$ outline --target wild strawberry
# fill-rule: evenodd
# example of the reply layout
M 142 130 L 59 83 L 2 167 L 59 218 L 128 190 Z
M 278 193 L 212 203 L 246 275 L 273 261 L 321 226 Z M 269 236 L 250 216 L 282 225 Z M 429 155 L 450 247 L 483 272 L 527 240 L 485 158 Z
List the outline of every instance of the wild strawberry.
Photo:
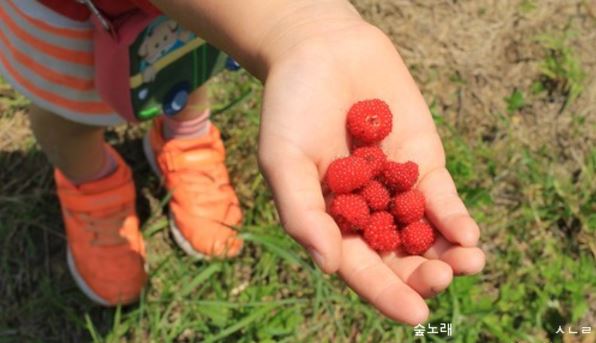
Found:
M 392 114 L 388 106 L 384 101 L 377 99 L 356 102 L 350 109 L 347 116 L 347 128 L 352 137 L 359 142 L 366 144 L 372 144 L 377 143 L 384 139 L 392 130 Z
M 330 164 L 327 170 L 325 179 L 326 183 L 331 191 L 338 194 L 348 193 L 364 185 L 370 181 L 372 177 L 371 169 L 368 164 L 367 161 L 362 158 L 354 156 L 348 156 L 350 157 L 341 158 L 334 161 Z
M 402 229 L 400 233 L 403 246 L 406 252 L 412 255 L 420 255 L 427 251 L 435 242 L 436 236 L 433 228 L 429 224 L 419 221 L 410 224 L 403 229 Z
M 379 181 L 373 180 L 367 184 L 363 187 L 360 193 L 366 201 L 371 210 L 379 211 L 386 209 L 390 201 L 390 193 Z
M 379 146 L 366 146 L 355 149 L 351 155 L 363 158 L 368 162 L 372 172 L 373 177 L 379 175 L 383 171 L 385 162 L 387 161 L 387 157 Z
M 386 186 L 387 186 L 398 192 L 403 192 L 409 190 L 416 183 L 419 173 L 417 164 L 411 161 L 403 163 L 389 161 L 385 163 L 382 175 Z
M 393 217 L 390 213 L 383 211 L 379 212 L 376 212 L 371 215 L 368 225 L 365 226 L 363 234 L 363 238 L 372 249 L 381 252 L 396 250 L 400 244 L 400 235 L 395 224 L 394 225 Z
M 368 224 L 370 217 L 370 211 L 366 202 L 362 196 L 354 194 L 341 194 L 335 196 L 332 201 L 330 208 L 330 213 L 342 231 L 342 232 L 347 233 L 359 230 L 363 228 Z
M 396 195 L 392 203 L 392 212 L 395 217 L 396 221 L 403 225 L 406 225 L 418 221 L 423 218 L 425 210 L 425 199 L 423 194 L 417 190 L 413 189 Z

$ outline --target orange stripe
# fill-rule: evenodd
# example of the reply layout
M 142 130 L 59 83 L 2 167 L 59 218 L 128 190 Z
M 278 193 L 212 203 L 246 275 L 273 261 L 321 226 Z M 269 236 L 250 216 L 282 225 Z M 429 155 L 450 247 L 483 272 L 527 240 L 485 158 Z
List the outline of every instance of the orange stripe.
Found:
M 26 54 L 19 50 L 8 42 L 8 40 L 0 29 L 0 40 L 13 56 L 14 59 L 18 60 L 20 64 L 33 71 L 49 81 L 78 90 L 87 91 L 94 89 L 94 80 L 84 79 L 59 73 L 39 63 Z
M 83 52 L 62 48 L 48 43 L 38 38 L 31 35 L 25 31 L 14 22 L 0 6 L 0 17 L 13 32 L 17 37 L 38 49 L 39 50 L 49 55 L 62 60 L 83 65 L 93 65 L 93 54 L 88 52 Z
M 65 98 L 41 88 L 37 86 L 19 74 L 17 70 L 13 66 L 9 64 L 4 54 L 0 54 L 0 61 L 5 66 L 7 71 L 14 80 L 19 83 L 30 92 L 44 100 L 72 111 L 93 115 L 100 115 L 110 113 L 112 112 L 111 108 L 106 104 L 100 101 L 75 101 Z
M 92 40 L 92 30 L 88 29 L 79 29 L 81 30 L 65 28 L 54 26 L 48 23 L 33 17 L 28 16 L 24 11 L 14 4 L 12 0 L 7 1 L 11 7 L 24 19 L 31 24 L 41 30 L 49 32 L 65 37 L 74 39 L 87 40 Z

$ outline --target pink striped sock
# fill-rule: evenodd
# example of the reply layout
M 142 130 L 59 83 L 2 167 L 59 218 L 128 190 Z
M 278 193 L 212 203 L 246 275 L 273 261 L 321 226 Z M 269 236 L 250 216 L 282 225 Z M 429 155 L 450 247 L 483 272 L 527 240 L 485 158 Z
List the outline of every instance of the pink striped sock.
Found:
M 75 179 L 69 179 L 72 183 L 78 186 L 82 184 L 98 180 L 106 177 L 111 174 L 116 170 L 117 166 L 117 162 L 109 151 L 106 146 L 103 151 L 104 151 L 104 162 L 101 168 L 95 173 L 86 177 Z
M 210 114 L 210 110 L 206 109 L 197 117 L 189 120 L 181 121 L 168 117 L 164 117 L 164 138 L 168 139 L 172 139 L 174 138 L 179 139 L 198 138 L 208 133 L 210 123 L 209 118 Z

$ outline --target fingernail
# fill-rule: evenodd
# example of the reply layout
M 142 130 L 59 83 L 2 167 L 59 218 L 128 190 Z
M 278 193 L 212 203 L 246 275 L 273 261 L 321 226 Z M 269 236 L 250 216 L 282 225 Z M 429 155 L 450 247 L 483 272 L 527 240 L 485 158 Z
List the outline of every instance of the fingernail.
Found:
M 324 263 L 325 261 L 323 256 L 315 250 L 314 249 L 310 249 L 312 250 L 309 250 L 309 253 L 315 262 L 319 267 L 321 269 L 323 269 Z

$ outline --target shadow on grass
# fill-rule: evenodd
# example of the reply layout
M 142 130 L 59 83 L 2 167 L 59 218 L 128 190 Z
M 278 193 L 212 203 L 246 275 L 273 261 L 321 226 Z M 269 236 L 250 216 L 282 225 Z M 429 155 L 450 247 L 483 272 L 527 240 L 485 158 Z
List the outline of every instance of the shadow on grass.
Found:
M 0 152 L 0 342 L 9 341 L 19 342 L 37 340 L 48 342 L 78 342 L 90 340 L 86 318 L 82 315 L 87 313 L 100 337 L 111 328 L 115 311 L 94 305 L 79 291 L 70 275 L 66 262 L 66 242 L 60 212 L 60 206 L 55 192 L 52 168 L 41 151 L 33 149 L 29 151 Z M 159 193 L 159 181 L 152 175 L 143 155 L 140 139 L 132 139 L 114 146 L 123 155 L 133 170 L 137 189 L 137 209 L 142 223 L 151 215 L 151 208 L 148 199 L 139 192 Z

